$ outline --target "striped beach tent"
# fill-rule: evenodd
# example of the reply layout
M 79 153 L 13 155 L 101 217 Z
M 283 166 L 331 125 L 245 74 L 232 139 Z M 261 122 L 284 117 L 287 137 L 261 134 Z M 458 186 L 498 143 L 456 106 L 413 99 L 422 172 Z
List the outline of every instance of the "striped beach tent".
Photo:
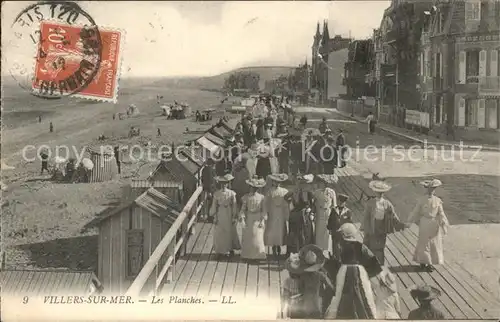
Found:
M 95 166 L 90 170 L 89 181 L 90 183 L 97 182 L 101 182 L 113 180 L 118 174 L 118 170 L 115 157 L 113 149 L 109 146 L 95 146 L 91 147 L 87 147 L 87 152 L 89 153 L 89 157 L 92 162 Z

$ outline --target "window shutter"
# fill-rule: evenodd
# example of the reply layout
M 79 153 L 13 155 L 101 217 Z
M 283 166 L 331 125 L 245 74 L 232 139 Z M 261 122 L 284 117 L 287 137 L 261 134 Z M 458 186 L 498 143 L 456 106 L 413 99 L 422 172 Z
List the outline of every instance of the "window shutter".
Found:
M 465 84 L 466 82 L 466 52 L 464 51 L 460 51 L 459 56 L 459 63 L 458 82 L 460 84 Z
M 470 20 L 472 18 L 473 12 L 473 5 L 470 1 L 466 1 L 465 4 L 465 14 L 466 20 Z
M 478 1 L 475 5 L 477 6 L 477 10 L 478 14 L 476 18 L 475 16 L 476 20 L 480 20 L 481 18 L 481 10 L 482 4 L 481 6 L 481 1 Z
M 424 62 L 425 64 L 424 58 L 424 54 L 422 51 L 420 54 L 420 74 L 423 78 L 425 76 L 424 71 Z
M 426 52 L 426 76 L 428 77 L 432 77 L 431 64 L 431 53 L 429 49 L 427 49 Z
M 433 58 L 433 76 L 436 76 L 437 75 L 437 71 L 438 57 L 438 53 L 434 53 Z
M 465 126 L 465 100 L 464 98 L 460 98 L 459 102 L 458 111 L 458 126 Z
M 443 55 L 441 52 L 439 55 L 440 69 L 439 74 L 440 72 L 440 76 L 443 80 L 444 77 L 443 76 Z
M 477 115 L 477 120 L 478 128 L 484 128 L 485 126 L 485 99 L 480 99 L 479 102 L 478 110 Z
M 486 76 L 486 68 L 487 54 L 486 50 L 481 50 L 479 54 L 479 76 L 482 77 Z
M 497 50 L 491 50 L 490 53 L 490 76 L 498 76 L 498 61 L 499 51 Z

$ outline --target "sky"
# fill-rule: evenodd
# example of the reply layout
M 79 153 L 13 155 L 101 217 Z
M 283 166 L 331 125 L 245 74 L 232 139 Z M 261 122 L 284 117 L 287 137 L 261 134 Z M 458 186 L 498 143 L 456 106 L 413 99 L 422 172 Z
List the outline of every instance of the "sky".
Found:
M 98 26 L 102 28 L 110 27 L 124 31 L 124 43 L 122 49 L 122 77 L 203 76 L 216 75 L 236 68 L 248 66 L 296 66 L 307 58 L 310 62 L 312 40 L 318 21 L 328 20 L 330 36 L 337 34 L 362 39 L 370 37 L 374 28 L 379 28 L 384 9 L 389 6 L 390 1 L 373 1 L 313 1 L 301 2 L 243 1 L 157 2 L 139 1 L 119 2 L 79 1 L 80 6 L 92 16 Z M 35 45 L 15 38 L 14 33 L 8 31 L 17 14 L 30 4 L 29 2 L 12 2 L 2 2 L 2 74 L 6 75 L 11 64 L 19 64 L 33 69 L 33 54 L 36 50 Z

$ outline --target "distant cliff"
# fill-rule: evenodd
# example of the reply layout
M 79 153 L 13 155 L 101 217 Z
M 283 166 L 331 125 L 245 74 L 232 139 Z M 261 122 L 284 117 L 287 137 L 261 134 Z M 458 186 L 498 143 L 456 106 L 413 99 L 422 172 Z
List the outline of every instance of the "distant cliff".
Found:
M 282 75 L 288 76 L 288 74 L 296 67 L 276 66 L 260 66 L 258 67 L 245 67 L 233 70 L 219 75 L 206 77 L 197 77 L 175 78 L 158 80 L 154 85 L 160 85 L 175 88 L 197 89 L 211 91 L 218 91 L 223 87 L 225 78 L 229 76 L 232 73 L 246 71 L 258 73 L 260 76 L 259 87 L 264 90 L 265 82 L 274 79 Z

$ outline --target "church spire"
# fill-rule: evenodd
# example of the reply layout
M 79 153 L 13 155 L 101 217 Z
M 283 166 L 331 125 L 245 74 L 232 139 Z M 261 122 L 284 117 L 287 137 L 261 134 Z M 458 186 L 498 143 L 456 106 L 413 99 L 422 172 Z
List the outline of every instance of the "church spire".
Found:
M 316 37 L 320 38 L 319 37 L 321 36 L 320 29 L 320 24 L 318 20 L 317 24 Z
M 326 20 L 324 21 L 323 30 L 323 35 L 322 44 L 325 45 L 327 44 L 330 39 L 328 27 L 328 21 Z

